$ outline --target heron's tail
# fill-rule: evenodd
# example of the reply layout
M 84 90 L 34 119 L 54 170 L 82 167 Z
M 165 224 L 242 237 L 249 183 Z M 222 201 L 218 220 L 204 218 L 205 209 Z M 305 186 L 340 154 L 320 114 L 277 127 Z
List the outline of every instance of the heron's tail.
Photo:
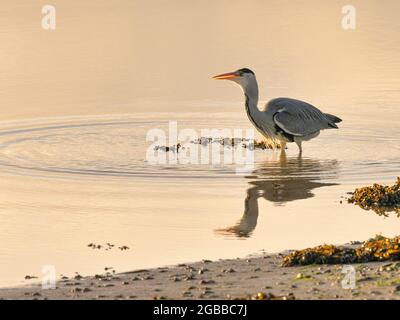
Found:
M 334 123 L 338 123 L 342 122 L 342 118 L 341 120 L 339 117 L 326 113 L 325 112 L 325 116 L 327 116 L 329 120 L 333 122 Z

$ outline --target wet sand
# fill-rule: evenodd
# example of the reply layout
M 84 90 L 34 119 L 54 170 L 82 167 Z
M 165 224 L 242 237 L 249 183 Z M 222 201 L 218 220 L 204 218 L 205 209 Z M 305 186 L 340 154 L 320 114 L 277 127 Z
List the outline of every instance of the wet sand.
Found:
M 281 267 L 284 254 L 280 254 L 251 256 L 244 259 L 232 259 L 181 264 L 175 266 L 144 270 L 138 270 L 127 273 L 116 273 L 108 269 L 104 274 L 92 276 L 77 275 L 71 278 L 63 278 L 58 280 L 56 289 L 48 290 L 42 290 L 41 285 L 36 283 L 28 286 L 0 289 L 0 299 L 121 299 L 125 300 L 136 299 L 253 299 L 260 292 L 280 298 L 289 299 L 398 299 L 400 295 L 400 262 L 373 262 L 353 265 L 356 271 L 356 289 L 342 289 L 342 280 L 346 274 L 342 273 L 344 265 L 316 265 L 293 267 Z M 39 281 L 33 278 L 32 282 Z

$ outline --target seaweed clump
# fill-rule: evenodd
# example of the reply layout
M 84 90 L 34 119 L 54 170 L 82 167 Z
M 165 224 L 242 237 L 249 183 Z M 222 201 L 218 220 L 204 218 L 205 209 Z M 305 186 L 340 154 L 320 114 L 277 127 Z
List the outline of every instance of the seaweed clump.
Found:
M 236 147 L 240 146 L 244 148 L 248 148 L 252 150 L 259 149 L 263 150 L 268 149 L 280 148 L 280 145 L 273 142 L 274 141 L 260 140 L 253 140 L 244 138 L 240 138 L 218 137 L 217 138 L 213 137 L 201 137 L 197 139 L 190 142 L 196 144 L 204 146 L 210 145 L 208 144 L 214 143 L 219 144 L 223 146 Z
M 362 262 L 379 261 L 384 261 L 388 260 L 393 261 L 400 260 L 400 236 L 389 238 L 381 236 L 376 236 L 375 238 L 365 241 L 361 246 L 356 249 L 357 262 L 364 263 Z
M 358 205 L 362 208 L 366 210 L 372 210 L 379 215 L 388 216 L 388 212 L 394 211 L 400 217 L 400 177 L 398 177 L 396 183 L 392 186 L 385 186 L 377 184 L 370 186 L 355 189 L 354 193 L 350 193 L 351 197 L 347 199 L 348 203 L 353 203 Z
M 302 250 L 297 250 L 292 252 L 284 257 L 282 265 L 285 267 L 299 265 L 322 264 L 333 264 L 350 263 L 354 263 L 356 259 L 355 250 L 351 248 L 332 246 L 334 245 L 321 245 L 313 248 L 309 248 Z
M 221 137 L 217 138 L 209 137 L 200 137 L 200 138 L 190 141 L 190 143 L 200 145 L 205 147 L 213 143 L 218 144 L 225 147 L 233 147 L 231 148 L 240 147 L 247 149 L 254 150 L 259 149 L 264 150 L 269 149 L 280 148 L 280 145 L 273 142 L 274 141 L 260 140 L 254 140 L 243 138 L 225 138 Z M 154 151 L 160 151 L 178 153 L 186 148 L 180 143 L 169 146 L 162 145 L 158 145 L 154 147 Z
M 278 144 L 276 144 L 272 142 L 270 142 L 266 140 L 254 140 L 254 141 L 251 145 L 250 143 L 250 147 L 252 147 L 255 149 L 261 149 L 263 150 L 268 149 L 272 149 L 277 148 L 275 149 L 279 149 L 282 147 Z
M 303 250 L 297 250 L 292 252 L 284 257 L 283 260 L 282 266 L 286 267 L 299 265 L 322 264 L 338 264 L 361 263 L 377 261 L 395 261 L 400 260 L 400 236 L 389 238 L 381 236 L 377 236 L 375 237 L 363 242 L 360 246 L 354 247 L 341 247 L 330 245 L 323 245 L 312 248 L 308 248 Z

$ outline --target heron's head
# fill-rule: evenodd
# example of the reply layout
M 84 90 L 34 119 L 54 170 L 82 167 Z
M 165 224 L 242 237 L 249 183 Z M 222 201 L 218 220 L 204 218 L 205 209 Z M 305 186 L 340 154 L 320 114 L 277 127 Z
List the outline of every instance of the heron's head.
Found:
M 254 72 L 247 68 L 244 68 L 231 72 L 218 75 L 213 77 L 213 79 L 220 80 L 230 80 L 236 83 L 242 87 L 244 90 L 253 84 L 254 84 L 255 80 L 256 80 Z

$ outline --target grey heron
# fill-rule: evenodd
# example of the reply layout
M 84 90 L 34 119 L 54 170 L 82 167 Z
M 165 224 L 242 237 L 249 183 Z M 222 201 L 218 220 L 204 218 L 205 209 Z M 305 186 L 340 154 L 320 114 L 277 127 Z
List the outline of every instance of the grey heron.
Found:
M 259 94 L 257 81 L 254 72 L 247 68 L 243 68 L 236 71 L 222 74 L 213 77 L 213 79 L 222 80 L 231 80 L 240 86 L 244 92 L 246 112 L 251 122 L 264 137 L 272 141 L 274 145 L 280 145 L 283 151 L 287 143 L 293 142 L 297 144 L 300 154 L 302 153 L 302 142 L 310 140 L 318 136 L 321 130 L 328 129 L 338 129 L 337 123 L 343 121 L 335 116 L 321 111 L 312 105 L 306 102 L 289 98 L 277 98 L 268 102 L 262 111 L 258 109 L 258 105 Z

